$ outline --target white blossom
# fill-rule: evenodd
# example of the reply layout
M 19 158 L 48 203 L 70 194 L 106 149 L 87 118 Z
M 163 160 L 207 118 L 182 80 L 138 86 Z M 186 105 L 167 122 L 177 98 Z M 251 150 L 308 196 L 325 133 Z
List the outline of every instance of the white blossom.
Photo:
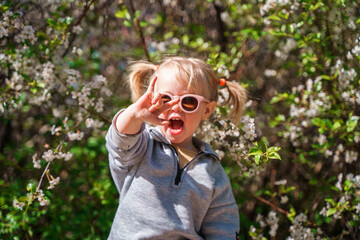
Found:
M 78 78 L 82 77 L 80 75 L 80 72 L 76 70 L 72 69 L 66 69 L 65 72 L 70 75 L 74 76 L 74 77 Z
M 282 179 L 282 180 L 275 181 L 275 183 L 273 184 L 278 185 L 286 185 L 287 184 L 287 180 L 286 179 Z
M 90 87 L 95 89 L 99 89 L 101 86 L 106 85 L 107 81 L 106 82 L 106 78 L 101 75 L 96 75 L 95 77 L 94 75 L 92 82 L 90 83 Z
M 81 140 L 83 138 L 84 134 L 83 132 L 78 131 L 76 132 L 69 132 L 68 135 L 70 141 Z
M 44 67 L 42 72 L 42 76 L 46 84 L 47 83 L 51 85 L 53 85 L 54 74 L 54 70 L 55 66 L 50 62 L 48 62 L 43 65 L 43 67 Z
M 26 42 L 24 41 L 29 40 L 31 44 L 35 44 L 36 39 L 35 35 L 35 31 L 32 26 L 28 25 L 25 25 L 23 29 L 20 34 L 16 35 L 15 40 L 18 42 Z
M 356 205 L 355 209 L 357 214 L 360 214 L 360 203 Z
M 41 168 L 41 163 L 40 165 L 41 161 L 41 160 L 37 158 L 37 153 L 35 153 L 32 157 L 33 167 L 39 169 Z
M 103 111 L 104 109 L 103 98 L 100 97 L 96 103 L 95 106 L 95 110 L 99 113 Z
M 13 202 L 13 207 L 17 209 L 22 210 L 25 204 L 24 202 L 20 202 L 16 199 L 14 199 Z
M 335 183 L 335 187 L 336 187 L 340 190 L 342 190 L 342 185 L 341 185 L 343 177 L 343 173 L 340 173 L 337 178 L 338 178 L 338 180 L 336 184 Z
M 266 69 L 264 73 L 265 76 L 268 77 L 275 77 L 277 73 L 276 70 L 270 69 Z
M 267 223 L 270 227 L 270 231 L 269 232 L 270 236 L 275 237 L 277 232 L 277 230 L 279 227 L 278 223 L 279 219 L 277 216 L 275 211 L 270 211 L 266 220 Z
M 320 145 L 325 145 L 323 144 L 327 143 L 327 139 L 325 135 L 321 134 L 320 135 L 318 138 L 318 140 L 317 140 Z
M 77 83 L 77 80 L 75 76 L 71 75 L 70 74 L 66 80 L 67 84 L 70 86 L 75 87 Z
M 87 118 L 85 121 L 85 124 L 87 128 L 93 127 L 92 126 L 94 122 L 95 121 L 91 118 Z
M 285 196 L 281 196 L 281 200 L 280 203 L 282 204 L 286 204 L 287 203 L 289 199 L 288 196 L 284 195 Z
M 49 150 L 43 153 L 42 157 L 46 162 L 50 162 L 54 160 L 56 157 L 56 156 L 52 150 L 50 148 Z
M 77 34 L 81 34 L 83 30 L 81 26 L 79 25 L 75 26 L 74 26 L 72 30 L 73 33 Z
M 242 129 L 245 133 L 244 137 L 247 139 L 250 139 L 248 140 L 253 141 L 257 136 L 255 129 L 254 119 L 249 117 L 250 116 L 245 116 L 241 118 L 241 122 L 244 124 L 242 128 Z
M 357 160 L 358 156 L 358 152 L 354 151 L 346 150 L 345 155 L 345 162 L 350 164 L 355 161 Z
M 54 178 L 52 176 L 52 180 L 49 181 L 49 185 L 50 184 L 47 189 L 53 189 L 55 185 L 56 187 L 57 183 L 58 185 L 60 181 L 60 177 Z
M 52 135 L 56 135 L 63 129 L 60 127 L 56 127 L 56 125 L 53 125 L 51 129 L 51 133 Z
M 91 89 L 88 87 L 83 87 L 81 90 L 82 95 L 85 96 L 90 96 L 91 92 Z
M 40 190 L 38 190 L 35 194 L 40 204 L 40 206 L 44 206 L 49 205 L 49 202 L 46 198 L 45 200 L 43 192 L 40 188 Z

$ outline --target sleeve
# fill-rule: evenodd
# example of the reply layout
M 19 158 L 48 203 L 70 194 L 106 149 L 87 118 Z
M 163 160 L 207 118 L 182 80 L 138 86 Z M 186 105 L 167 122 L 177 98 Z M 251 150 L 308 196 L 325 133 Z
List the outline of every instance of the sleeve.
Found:
M 238 208 L 232 191 L 230 182 L 224 170 L 223 179 L 218 183 L 216 183 L 212 201 L 208 210 L 202 223 L 201 230 L 201 234 L 205 239 L 210 240 L 222 239 L 223 240 L 233 240 L 237 238 L 239 231 L 240 224 Z
M 106 147 L 108 151 L 109 155 L 109 161 L 111 172 L 114 178 L 121 178 L 121 176 L 127 173 L 130 167 L 140 162 L 143 158 L 147 148 L 148 140 L 148 135 L 145 129 L 145 123 L 143 123 L 141 129 L 137 134 L 132 135 L 120 134 L 115 127 L 115 122 L 118 115 L 122 113 L 122 109 L 113 119 L 112 123 L 105 137 L 106 143 Z

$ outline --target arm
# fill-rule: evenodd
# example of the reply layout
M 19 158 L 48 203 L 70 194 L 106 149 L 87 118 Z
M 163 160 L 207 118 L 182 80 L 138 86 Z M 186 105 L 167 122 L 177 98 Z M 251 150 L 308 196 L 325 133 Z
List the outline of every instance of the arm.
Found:
M 239 232 L 239 217 L 238 208 L 234 198 L 230 183 L 226 175 L 225 175 L 221 182 L 217 183 L 215 187 L 213 199 L 202 223 L 201 230 L 201 234 L 204 238 L 208 240 L 225 239 L 234 240 Z
M 109 152 L 109 157 L 110 163 L 114 162 L 114 166 L 117 165 L 121 168 L 125 169 L 130 166 L 141 160 L 147 146 L 147 134 L 143 130 L 145 126 L 145 121 L 154 124 L 167 124 L 168 122 L 158 117 L 161 113 L 167 110 L 177 103 L 178 99 L 165 103 L 159 100 L 159 96 L 152 97 L 155 84 L 157 77 L 155 76 L 152 80 L 146 93 L 142 96 L 133 104 L 115 116 L 106 136 L 106 146 Z

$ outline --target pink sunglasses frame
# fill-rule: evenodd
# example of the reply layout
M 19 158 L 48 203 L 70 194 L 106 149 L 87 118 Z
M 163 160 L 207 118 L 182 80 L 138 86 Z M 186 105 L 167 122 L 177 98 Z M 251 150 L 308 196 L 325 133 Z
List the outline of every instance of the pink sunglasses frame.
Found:
M 204 97 L 199 95 L 193 94 L 185 94 L 180 96 L 176 96 L 166 93 L 160 92 L 158 93 L 162 96 L 165 95 L 170 97 L 171 100 L 173 100 L 177 98 L 180 98 L 179 105 L 180 109 L 184 112 L 188 113 L 192 113 L 198 110 L 199 106 L 201 102 L 207 102 L 207 103 L 211 102 L 211 101 Z M 185 97 L 192 97 L 196 99 L 198 103 L 195 109 L 191 111 L 187 110 L 182 106 L 182 102 Z

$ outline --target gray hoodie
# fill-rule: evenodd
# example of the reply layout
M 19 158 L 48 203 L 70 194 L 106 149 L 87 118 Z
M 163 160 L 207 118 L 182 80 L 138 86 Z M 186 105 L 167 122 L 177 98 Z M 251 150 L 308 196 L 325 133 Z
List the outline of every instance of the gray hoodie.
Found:
M 229 179 L 221 165 L 218 157 L 209 145 L 194 138 L 194 144 L 202 151 L 182 169 L 179 169 L 177 152 L 170 142 L 160 131 L 157 127 L 150 127 L 144 123 L 139 133 L 135 135 L 128 135 L 120 134 L 115 128 L 113 123 L 110 127 L 106 136 L 106 144 L 109 154 L 109 162 L 112 176 L 120 195 L 118 208 L 115 215 L 108 240 L 122 239 L 126 240 L 137 239 L 203 239 L 210 240 L 235 239 L 239 228 L 238 208 L 234 198 Z

